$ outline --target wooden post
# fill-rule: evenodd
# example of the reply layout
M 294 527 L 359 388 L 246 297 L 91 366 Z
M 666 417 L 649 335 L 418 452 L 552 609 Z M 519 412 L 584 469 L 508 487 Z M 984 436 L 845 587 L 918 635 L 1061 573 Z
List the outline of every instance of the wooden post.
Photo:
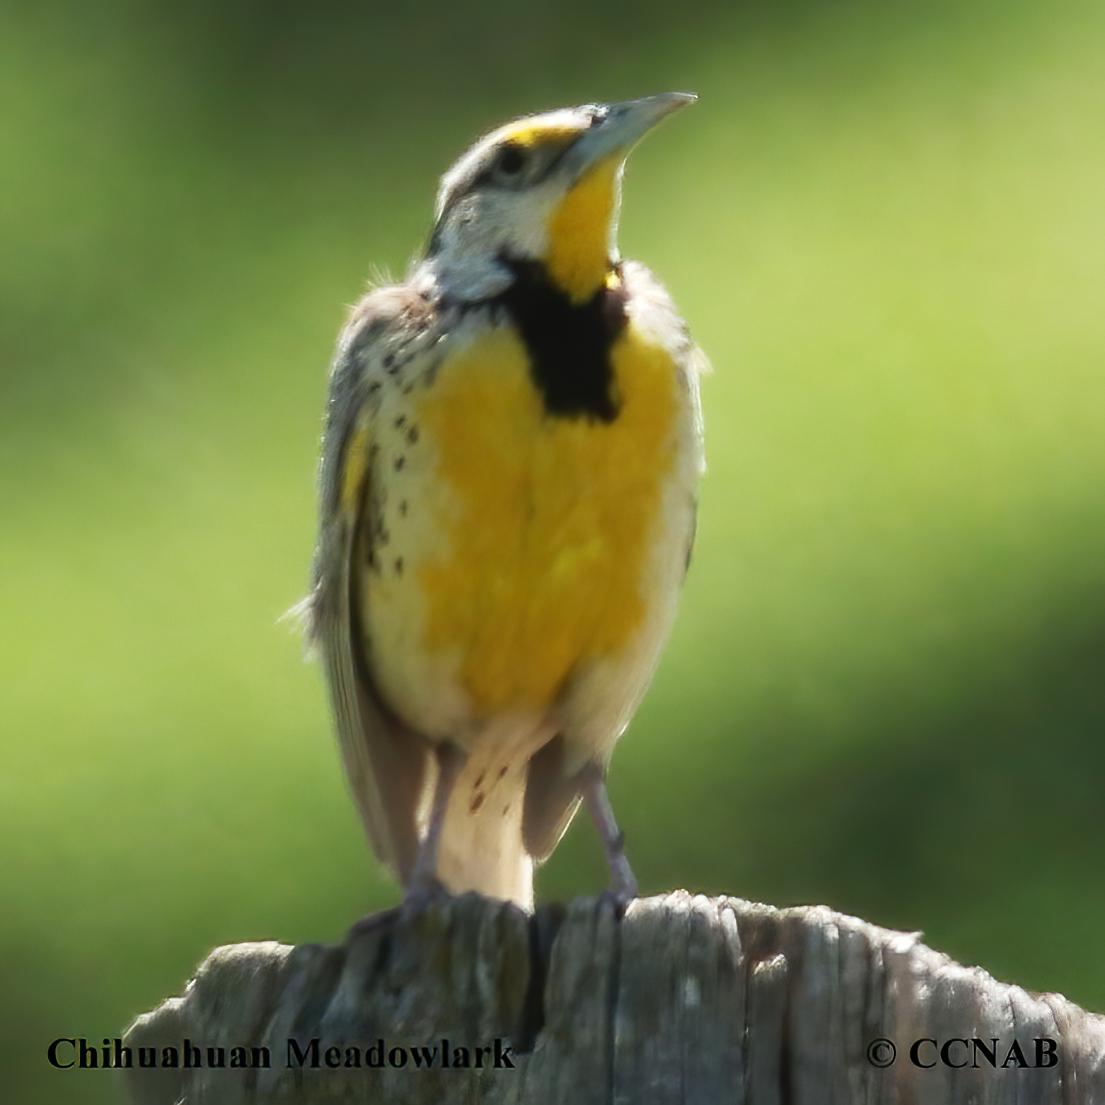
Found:
M 679 892 L 634 902 L 621 919 L 602 898 L 541 907 L 533 918 L 506 904 L 466 895 L 407 920 L 393 911 L 359 923 L 340 947 L 243 944 L 215 949 L 182 994 L 136 1020 L 124 1038 L 135 1065 L 126 1074 L 133 1105 L 360 1102 L 611 1105 L 615 1103 L 783 1105 L 787 1103 L 1033 1103 L 1105 1103 L 1105 1018 L 1084 1012 L 1058 995 L 1033 995 L 928 949 L 916 935 L 889 931 L 819 906 L 779 910 L 730 898 L 709 899 Z

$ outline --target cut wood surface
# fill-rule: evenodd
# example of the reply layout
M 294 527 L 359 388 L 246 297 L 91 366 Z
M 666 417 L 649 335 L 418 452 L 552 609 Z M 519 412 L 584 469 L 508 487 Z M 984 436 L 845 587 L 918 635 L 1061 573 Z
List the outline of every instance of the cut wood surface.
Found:
M 182 994 L 135 1020 L 124 1040 L 134 1067 L 125 1072 L 133 1105 L 360 1102 L 431 1103 L 676 1103 L 775 1105 L 810 1103 L 1105 1103 L 1105 1018 L 1085 1012 L 1056 994 L 1037 995 L 994 981 L 983 969 L 962 967 L 922 944 L 918 935 L 890 931 L 818 906 L 780 910 L 732 898 L 710 899 L 677 892 L 632 903 L 622 918 L 603 898 L 541 907 L 532 918 L 509 905 L 469 895 L 442 903 L 411 919 L 391 911 L 357 924 L 340 947 L 254 943 L 216 948 Z

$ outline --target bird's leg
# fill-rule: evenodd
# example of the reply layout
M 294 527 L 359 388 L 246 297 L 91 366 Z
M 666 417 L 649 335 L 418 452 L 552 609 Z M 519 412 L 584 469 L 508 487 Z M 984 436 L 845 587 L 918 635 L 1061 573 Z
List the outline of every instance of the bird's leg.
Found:
M 606 790 L 602 767 L 597 764 L 589 764 L 579 774 L 579 787 L 583 802 L 600 836 L 605 856 L 611 875 L 611 882 L 606 892 L 621 910 L 638 894 L 637 883 L 627 859 L 624 846 L 624 835 L 618 828 Z
M 439 767 L 430 816 L 426 831 L 420 843 L 418 855 L 405 889 L 403 907 L 405 914 L 421 912 L 433 902 L 447 896 L 448 892 L 437 876 L 437 869 L 441 838 L 452 791 L 467 759 L 465 753 L 455 745 L 444 743 L 435 747 L 434 752 Z

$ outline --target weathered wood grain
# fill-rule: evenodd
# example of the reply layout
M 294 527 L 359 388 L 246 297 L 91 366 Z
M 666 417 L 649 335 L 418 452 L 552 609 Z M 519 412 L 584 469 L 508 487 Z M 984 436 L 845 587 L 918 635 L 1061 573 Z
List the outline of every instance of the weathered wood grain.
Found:
M 125 1073 L 134 1105 L 361 1102 L 609 1105 L 613 1103 L 791 1105 L 840 1102 L 897 1105 L 1105 1103 L 1105 1018 L 1084 1012 L 1058 995 L 1032 995 L 924 947 L 917 935 L 892 932 L 818 906 L 781 910 L 729 898 L 707 899 L 678 892 L 633 903 L 622 918 L 601 898 L 542 908 L 533 918 L 508 905 L 470 895 L 444 903 L 411 920 L 389 912 L 356 925 L 340 948 L 249 944 L 219 948 L 204 961 L 183 994 L 136 1020 L 124 1038 L 136 1066 Z M 139 1059 L 183 1058 L 186 1039 L 202 1066 L 140 1069 Z M 229 1065 L 263 1059 L 267 1048 L 269 1067 Z

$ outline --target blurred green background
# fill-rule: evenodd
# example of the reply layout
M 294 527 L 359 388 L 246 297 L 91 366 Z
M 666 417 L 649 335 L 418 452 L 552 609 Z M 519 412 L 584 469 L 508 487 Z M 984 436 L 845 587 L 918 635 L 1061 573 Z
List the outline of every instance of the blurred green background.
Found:
M 59 1034 L 99 1040 L 180 987 L 211 946 L 242 940 L 337 941 L 353 919 L 398 897 L 369 857 L 341 779 L 319 673 L 277 617 L 303 594 L 313 539 L 315 450 L 333 335 L 374 266 L 400 274 L 426 232 L 437 177 L 476 134 L 520 112 L 688 88 L 702 99 L 634 154 L 627 178 L 621 247 L 662 274 L 716 368 L 705 384 L 709 461 L 698 544 L 679 623 L 649 697 L 615 757 L 610 788 L 645 893 L 681 887 L 787 904 L 820 901 L 888 926 L 924 930 L 928 943 L 1001 978 L 1105 1010 L 1105 185 L 1105 7 L 1090 0 L 731 3 L 558 3 L 397 6 L 48 1 L 0 8 L 0 583 L 4 623 L 0 659 L 0 1080 L 6 1102 L 113 1101 L 108 1078 L 49 1069 L 44 1048 Z M 602 860 L 590 826 L 578 821 L 538 882 L 544 897 L 568 897 L 603 886 Z

